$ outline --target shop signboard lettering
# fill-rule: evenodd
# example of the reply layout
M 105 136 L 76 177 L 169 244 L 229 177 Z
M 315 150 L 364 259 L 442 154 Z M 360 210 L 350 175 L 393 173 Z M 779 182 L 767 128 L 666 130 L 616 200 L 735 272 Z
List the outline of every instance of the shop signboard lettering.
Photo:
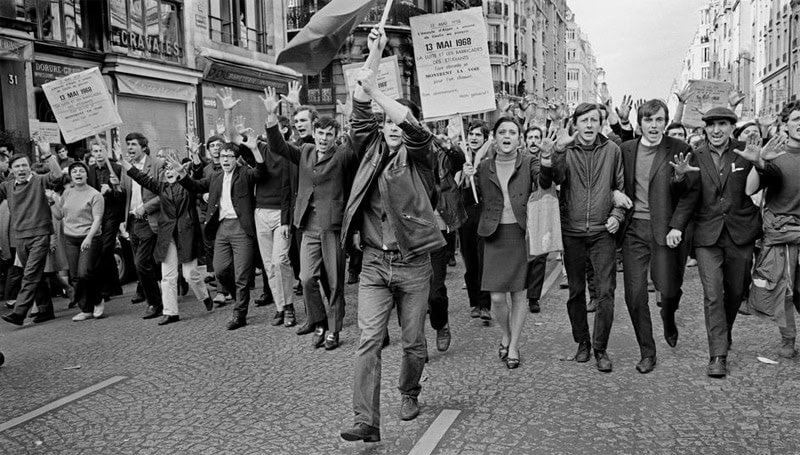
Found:
M 33 65 L 33 82 L 34 86 L 39 87 L 46 83 L 68 75 L 76 73 L 85 70 L 85 67 L 45 61 L 35 61 Z

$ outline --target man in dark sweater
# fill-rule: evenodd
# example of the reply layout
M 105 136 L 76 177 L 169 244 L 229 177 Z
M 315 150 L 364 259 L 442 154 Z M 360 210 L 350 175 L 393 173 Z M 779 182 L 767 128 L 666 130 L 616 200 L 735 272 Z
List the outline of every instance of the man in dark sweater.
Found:
M 54 232 L 50 207 L 45 190 L 62 179 L 62 172 L 55 156 L 51 154 L 49 144 L 41 140 L 37 143 L 43 160 L 47 163 L 51 170 L 48 175 L 38 175 L 31 172 L 30 160 L 26 155 L 18 154 L 10 159 L 10 165 L 15 180 L 0 182 L 0 202 L 7 199 L 11 218 L 11 224 L 17 243 L 17 254 L 24 270 L 20 289 L 14 310 L 1 318 L 7 322 L 21 326 L 34 301 L 37 287 L 42 280 L 46 260 L 50 247 L 50 237 Z M 32 321 L 42 322 L 55 318 L 52 304 L 46 304 L 39 307 L 39 313 Z

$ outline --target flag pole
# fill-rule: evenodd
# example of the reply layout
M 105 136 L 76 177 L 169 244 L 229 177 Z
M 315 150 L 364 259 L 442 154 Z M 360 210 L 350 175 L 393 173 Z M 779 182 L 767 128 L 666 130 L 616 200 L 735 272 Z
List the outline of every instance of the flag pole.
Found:
M 389 13 L 393 4 L 393 0 L 387 0 L 385 4 L 381 19 L 377 26 L 378 29 L 383 29 L 388 18 Z M 371 52 L 365 62 L 364 67 L 366 68 L 370 68 L 374 62 L 375 59 L 380 57 Z

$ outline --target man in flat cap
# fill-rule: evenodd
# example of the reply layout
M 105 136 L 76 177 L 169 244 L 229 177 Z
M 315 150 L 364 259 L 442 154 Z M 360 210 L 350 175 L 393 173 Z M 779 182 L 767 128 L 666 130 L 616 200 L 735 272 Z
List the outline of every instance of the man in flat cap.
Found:
M 754 242 L 761 234 L 761 222 L 759 210 L 745 191 L 747 177 L 753 167 L 752 163 L 739 155 L 746 149 L 760 149 L 760 144 L 754 140 L 744 143 L 730 137 L 738 117 L 728 108 L 717 107 L 709 110 L 702 118 L 707 136 L 707 142 L 696 150 L 694 158 L 676 157 L 676 166 L 682 168 L 688 189 L 684 195 L 691 203 L 678 205 L 693 213 L 691 217 L 696 226 L 693 239 L 704 296 L 704 310 L 709 346 L 710 360 L 707 369 L 707 376 L 721 378 L 727 376 L 727 354 L 732 341 L 731 332 L 745 289 L 749 286 Z M 667 242 L 679 242 L 686 227 L 675 227 L 668 234 Z

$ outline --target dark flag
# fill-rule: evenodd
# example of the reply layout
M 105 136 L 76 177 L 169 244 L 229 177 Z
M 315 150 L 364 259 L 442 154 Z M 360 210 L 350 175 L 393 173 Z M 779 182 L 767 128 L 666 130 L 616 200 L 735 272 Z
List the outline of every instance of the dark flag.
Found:
M 277 64 L 286 66 L 300 73 L 307 75 L 317 74 L 327 66 L 335 57 L 348 35 L 361 23 L 368 12 L 375 4 L 375 0 L 333 0 L 312 16 L 308 23 L 288 44 L 286 48 L 280 52 L 277 58 Z

